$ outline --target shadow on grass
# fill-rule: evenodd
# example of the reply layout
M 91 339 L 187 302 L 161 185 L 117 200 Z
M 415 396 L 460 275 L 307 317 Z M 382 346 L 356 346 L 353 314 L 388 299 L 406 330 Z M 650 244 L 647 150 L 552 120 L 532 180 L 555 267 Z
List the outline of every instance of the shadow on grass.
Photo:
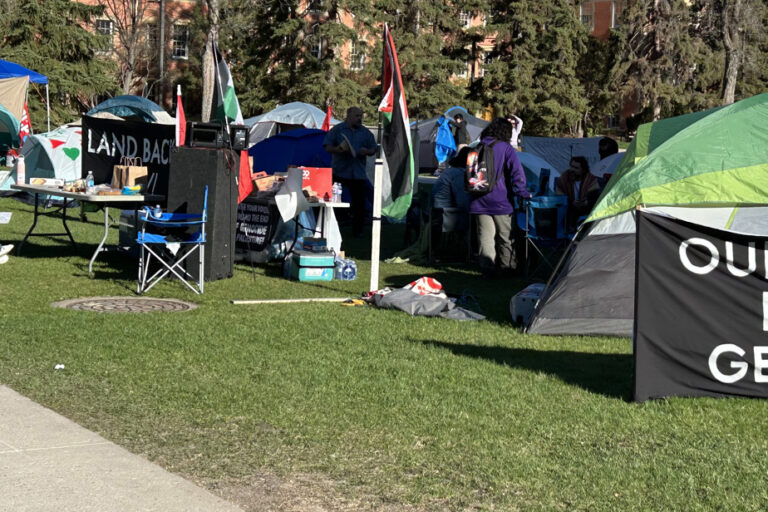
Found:
M 632 356 L 625 354 L 605 354 L 568 351 L 543 351 L 500 346 L 491 347 L 468 344 L 455 344 L 432 340 L 414 340 L 427 345 L 446 349 L 457 355 L 486 360 L 502 365 L 556 376 L 564 382 L 578 386 L 588 391 L 629 402 L 632 396 Z

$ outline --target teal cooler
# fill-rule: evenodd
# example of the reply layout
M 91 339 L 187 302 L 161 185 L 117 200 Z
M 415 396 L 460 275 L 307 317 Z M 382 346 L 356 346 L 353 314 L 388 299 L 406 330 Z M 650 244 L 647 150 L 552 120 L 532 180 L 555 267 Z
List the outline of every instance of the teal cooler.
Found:
M 312 252 L 300 250 L 295 250 L 291 257 L 291 270 L 290 275 L 291 279 L 297 279 L 300 281 L 329 281 L 333 280 L 335 265 L 335 257 L 334 253 L 329 251 L 323 252 Z

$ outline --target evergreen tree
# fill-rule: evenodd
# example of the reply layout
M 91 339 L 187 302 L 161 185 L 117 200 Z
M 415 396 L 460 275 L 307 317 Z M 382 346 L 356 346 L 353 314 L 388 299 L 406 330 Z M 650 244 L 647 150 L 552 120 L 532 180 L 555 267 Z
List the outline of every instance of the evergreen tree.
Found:
M 329 100 L 339 116 L 348 107 L 356 105 L 367 107 L 364 103 L 368 90 L 364 84 L 370 81 L 368 53 L 365 2 L 358 0 L 317 0 L 309 2 L 294 0 L 267 0 L 254 4 L 246 0 L 230 0 L 222 11 L 220 46 L 228 50 L 236 89 L 244 115 L 254 115 L 291 101 L 303 101 L 323 108 Z M 362 70 L 351 70 L 346 54 L 354 41 L 358 50 L 365 52 L 366 64 Z M 341 17 L 353 9 L 356 14 L 352 28 L 341 23 Z
M 475 0 L 434 1 L 416 0 L 374 0 L 372 22 L 377 28 L 375 34 L 377 42 L 381 40 L 380 25 L 388 22 L 398 55 L 410 118 L 427 118 L 441 113 L 455 105 L 465 106 L 471 111 L 476 109 L 479 103 L 467 100 L 467 82 L 455 76 L 467 67 L 472 40 L 482 39 L 481 30 L 463 27 L 462 18 L 482 16 L 484 4 Z M 382 45 L 376 44 L 373 59 L 375 84 L 371 89 L 371 101 L 376 107 L 381 99 L 380 82 Z
M 582 55 L 586 53 L 588 33 L 576 16 L 573 6 L 566 0 L 492 0 L 489 5 L 491 15 L 486 27 L 486 34 L 495 35 L 495 45 L 490 55 L 491 60 L 482 78 L 472 85 L 472 95 L 493 109 L 496 115 L 514 112 L 525 121 L 525 133 L 543 135 L 581 135 L 588 105 L 584 87 L 580 82 L 577 72 Z
M 52 123 L 68 122 L 94 105 L 98 97 L 113 92 L 116 88 L 114 62 L 96 56 L 98 51 L 106 49 L 106 41 L 102 36 L 89 32 L 83 27 L 91 25 L 93 17 L 102 13 L 103 7 L 91 6 L 67 0 L 19 0 L 18 7 L 0 19 L 0 49 L 5 59 L 13 61 L 47 76 L 49 81 Z M 33 128 L 38 132 L 45 123 L 45 104 L 39 94 L 30 94 L 29 108 Z
M 647 110 L 642 120 L 653 120 L 690 111 L 690 106 L 697 100 L 693 97 L 697 92 L 698 65 L 706 53 L 702 40 L 696 32 L 692 10 L 684 0 L 638 0 L 628 6 L 620 32 L 619 59 L 611 74 L 611 84 L 617 91 L 619 98 L 635 101 L 641 108 Z

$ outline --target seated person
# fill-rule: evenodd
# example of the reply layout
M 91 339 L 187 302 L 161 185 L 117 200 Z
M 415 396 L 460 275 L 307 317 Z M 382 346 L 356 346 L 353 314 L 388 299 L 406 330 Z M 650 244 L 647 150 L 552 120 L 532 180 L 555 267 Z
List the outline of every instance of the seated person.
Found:
M 441 171 L 431 193 L 432 203 L 432 219 L 431 234 L 433 247 L 438 247 L 443 233 L 456 232 L 466 232 L 468 228 L 470 198 L 465 189 L 465 170 L 467 158 L 471 148 L 465 146 L 448 162 L 450 166 Z
M 588 161 L 582 156 L 571 157 L 569 169 L 562 174 L 557 181 L 556 195 L 568 195 L 567 229 L 570 233 L 578 228 L 580 218 L 588 215 L 595 204 L 600 194 L 600 189 L 597 178 L 590 173 Z

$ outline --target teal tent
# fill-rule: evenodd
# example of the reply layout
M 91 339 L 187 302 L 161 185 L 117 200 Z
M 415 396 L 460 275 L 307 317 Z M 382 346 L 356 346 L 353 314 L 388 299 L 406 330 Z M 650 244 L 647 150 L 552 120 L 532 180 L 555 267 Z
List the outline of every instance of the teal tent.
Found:
M 5 153 L 9 148 L 18 147 L 21 142 L 19 137 L 20 121 L 13 116 L 13 115 L 0 104 L 0 152 Z

